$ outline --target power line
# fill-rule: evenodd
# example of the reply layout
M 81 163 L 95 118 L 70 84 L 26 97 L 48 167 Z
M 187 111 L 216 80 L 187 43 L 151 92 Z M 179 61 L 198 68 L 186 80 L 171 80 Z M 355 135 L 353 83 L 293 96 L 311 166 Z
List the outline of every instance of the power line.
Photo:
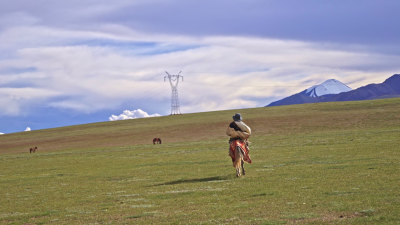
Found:
M 164 76 L 164 82 L 165 82 L 167 77 L 168 77 L 170 84 L 172 92 L 171 95 L 171 115 L 174 115 L 181 114 L 180 109 L 180 107 L 178 95 L 178 90 L 177 88 L 179 83 L 179 79 L 181 78 L 183 83 L 183 76 L 179 74 L 183 71 L 181 71 L 176 75 L 172 75 L 167 72 L 165 73 L 168 75 Z

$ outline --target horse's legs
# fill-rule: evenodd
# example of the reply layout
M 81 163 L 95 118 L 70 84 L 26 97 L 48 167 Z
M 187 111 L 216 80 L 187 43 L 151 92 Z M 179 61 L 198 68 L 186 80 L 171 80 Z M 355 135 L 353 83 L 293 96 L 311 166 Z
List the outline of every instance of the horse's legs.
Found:
M 243 158 L 241 161 L 241 164 L 242 174 L 245 175 L 244 162 Z
M 241 150 L 240 147 L 237 146 L 236 149 L 235 160 L 236 176 L 239 177 L 243 174 L 244 176 L 243 161 L 243 155 Z
M 240 160 L 242 159 L 238 158 L 235 160 L 235 162 L 236 176 L 239 177 L 242 175 L 241 173 L 241 169 Z
M 236 167 L 236 176 L 239 177 L 241 176 L 240 169 L 240 167 Z

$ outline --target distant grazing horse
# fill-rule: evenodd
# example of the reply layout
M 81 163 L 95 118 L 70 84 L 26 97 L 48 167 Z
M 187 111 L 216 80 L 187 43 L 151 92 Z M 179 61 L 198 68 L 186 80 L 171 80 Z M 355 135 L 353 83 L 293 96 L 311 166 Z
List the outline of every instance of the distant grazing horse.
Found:
M 30 153 L 35 153 L 38 149 L 36 146 L 31 148 L 30 148 L 29 152 L 30 150 Z
M 249 149 L 247 140 L 243 141 L 239 139 L 235 140 L 230 141 L 230 148 L 229 155 L 230 155 L 232 159 L 233 167 L 235 167 L 236 171 L 236 176 L 239 177 L 242 175 L 245 175 L 244 165 L 244 161 L 245 162 L 251 163 L 252 162 L 249 155 Z
M 161 144 L 162 142 L 160 138 L 154 138 L 153 140 L 153 144 Z

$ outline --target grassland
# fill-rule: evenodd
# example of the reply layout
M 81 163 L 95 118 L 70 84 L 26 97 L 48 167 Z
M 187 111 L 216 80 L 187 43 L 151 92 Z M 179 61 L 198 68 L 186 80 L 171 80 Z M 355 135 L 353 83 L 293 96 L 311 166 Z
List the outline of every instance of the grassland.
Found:
M 212 112 L 91 124 L 3 135 L 0 136 L 0 224 L 400 224 L 400 98 L 371 101 L 312 104 Z M 253 164 L 246 164 L 246 177 L 236 178 L 227 150 L 228 146 L 225 130 L 234 112 L 241 112 L 246 123 L 253 129 L 251 152 Z M 162 137 L 163 145 L 152 145 L 152 137 Z M 37 145 L 40 151 L 29 155 L 28 148 Z

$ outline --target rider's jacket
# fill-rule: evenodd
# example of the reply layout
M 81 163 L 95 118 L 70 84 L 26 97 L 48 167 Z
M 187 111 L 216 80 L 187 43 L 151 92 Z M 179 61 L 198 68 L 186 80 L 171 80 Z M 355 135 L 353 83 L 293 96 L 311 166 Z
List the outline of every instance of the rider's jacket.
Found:
M 246 140 L 251 135 L 251 131 L 250 127 L 246 125 L 243 121 L 234 121 L 232 122 L 231 122 L 226 131 L 226 134 L 232 138 L 235 139 L 235 138 L 239 138 L 243 140 Z

